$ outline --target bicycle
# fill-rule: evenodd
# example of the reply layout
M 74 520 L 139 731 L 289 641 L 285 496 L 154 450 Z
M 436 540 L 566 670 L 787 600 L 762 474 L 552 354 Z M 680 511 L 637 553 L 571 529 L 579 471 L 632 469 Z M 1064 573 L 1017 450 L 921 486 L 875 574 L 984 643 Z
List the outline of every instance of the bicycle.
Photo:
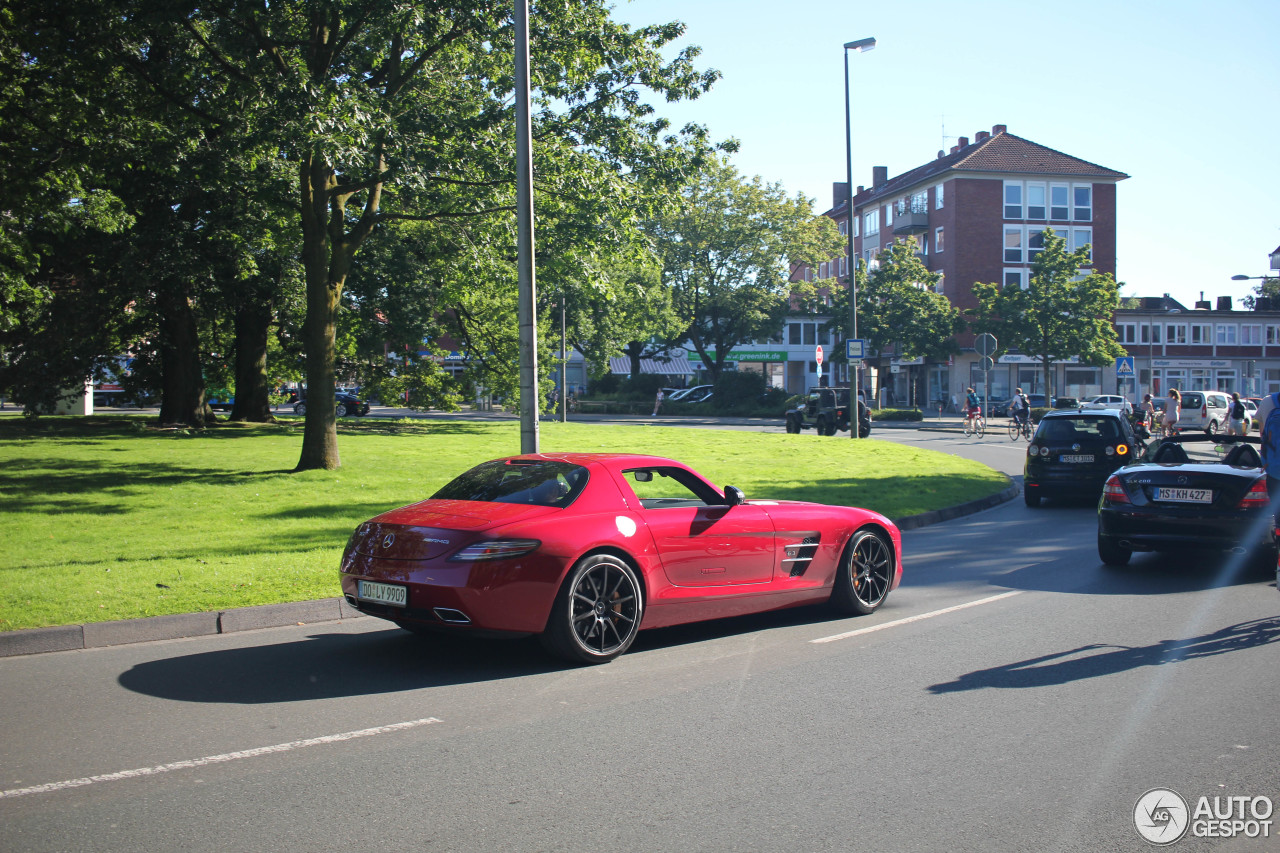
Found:
M 1015 418 L 1011 419 L 1008 428 L 1008 433 L 1011 440 L 1015 441 L 1022 438 L 1030 442 L 1034 427 L 1029 416 L 1026 419 L 1022 420 Z
M 972 417 L 966 416 L 964 426 L 964 436 L 976 435 L 979 437 L 984 437 L 986 425 L 985 421 L 980 411 Z

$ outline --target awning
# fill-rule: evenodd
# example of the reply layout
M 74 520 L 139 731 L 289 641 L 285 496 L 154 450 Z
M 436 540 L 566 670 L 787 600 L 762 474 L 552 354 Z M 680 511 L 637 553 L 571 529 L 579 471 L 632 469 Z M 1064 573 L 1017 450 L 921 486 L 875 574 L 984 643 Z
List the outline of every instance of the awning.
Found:
M 694 371 L 685 355 L 668 358 L 658 359 L 644 358 L 640 360 L 641 373 L 646 374 L 677 375 L 691 375 Z M 610 357 L 609 362 L 610 371 L 615 374 L 631 374 L 631 359 L 624 357 Z

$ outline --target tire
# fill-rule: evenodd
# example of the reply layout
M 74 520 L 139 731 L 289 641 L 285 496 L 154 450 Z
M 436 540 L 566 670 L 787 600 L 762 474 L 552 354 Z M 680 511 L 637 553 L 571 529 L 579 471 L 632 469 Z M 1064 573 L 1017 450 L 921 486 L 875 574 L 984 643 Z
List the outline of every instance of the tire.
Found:
M 975 429 L 978 437 L 984 437 L 986 426 L 984 418 L 980 417 L 976 419 Z
M 1100 559 L 1106 566 L 1121 567 L 1127 565 L 1133 552 L 1123 548 L 1099 534 L 1097 538 L 1097 547 Z
M 786 432 L 789 434 L 798 434 L 801 430 L 800 424 L 794 415 L 789 415 L 786 419 Z
M 298 402 L 294 407 L 294 413 L 300 416 L 306 416 L 307 407 L 305 402 Z
M 1008 433 L 1011 440 L 1016 441 L 1019 439 L 1021 431 L 1020 426 L 1015 420 L 1008 425 Z
M 623 559 L 611 554 L 594 554 L 580 559 L 569 573 L 556 598 L 545 630 L 539 638 L 545 648 L 555 656 L 575 663 L 596 664 L 608 662 L 628 650 L 637 635 L 643 614 L 643 597 L 640 583 L 634 570 Z
M 1212 420 L 1204 430 L 1206 434 L 1211 436 L 1218 435 L 1222 429 L 1216 420 Z
M 963 433 L 967 437 L 973 434 L 974 428 L 974 420 L 966 417 L 964 420 Z
M 344 414 L 349 417 L 358 417 L 360 413 L 359 411 L 359 407 L 352 404 L 344 404 L 343 409 Z
M 860 423 L 859 432 L 859 438 L 867 438 L 871 433 L 871 425 L 869 420 L 864 422 Z
M 1023 493 L 1025 505 L 1030 508 L 1040 508 L 1042 497 L 1038 494 L 1033 494 L 1024 487 Z
M 882 605 L 888 594 L 896 569 L 892 546 L 882 535 L 866 528 L 856 533 L 844 550 L 833 587 L 831 605 L 840 612 L 864 615 L 872 613 Z
M 830 436 L 834 434 L 834 428 L 829 426 L 826 416 L 820 416 L 816 421 L 815 425 L 817 434 L 821 436 Z

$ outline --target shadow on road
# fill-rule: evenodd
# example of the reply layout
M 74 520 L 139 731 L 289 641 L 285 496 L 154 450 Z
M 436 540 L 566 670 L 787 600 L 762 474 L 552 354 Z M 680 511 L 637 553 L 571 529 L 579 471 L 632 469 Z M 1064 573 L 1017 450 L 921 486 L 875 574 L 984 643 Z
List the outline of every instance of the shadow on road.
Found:
M 965 674 L 953 681 L 930 686 L 928 690 L 935 694 L 990 688 L 1032 688 L 1056 685 L 1129 671 L 1142 667 L 1163 665 L 1184 660 L 1211 657 L 1280 642 L 1280 617 L 1271 617 L 1234 625 L 1206 634 L 1183 640 L 1163 640 L 1146 646 L 1132 647 L 1096 644 Z

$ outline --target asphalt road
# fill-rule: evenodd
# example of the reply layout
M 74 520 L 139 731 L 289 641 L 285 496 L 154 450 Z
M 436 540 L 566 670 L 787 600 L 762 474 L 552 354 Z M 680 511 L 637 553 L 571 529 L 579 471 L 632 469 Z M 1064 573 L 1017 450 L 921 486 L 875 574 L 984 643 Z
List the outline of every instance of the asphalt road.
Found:
M 1095 557 L 1092 507 L 1052 505 L 1033 511 L 1017 501 L 977 515 L 905 533 L 904 585 L 870 618 L 837 618 L 817 608 L 644 633 L 629 653 L 603 668 L 567 668 L 545 657 L 533 641 L 462 643 L 417 638 L 372 619 L 0 660 L 0 846 L 1 850 L 828 851 L 1088 851 L 1148 849 L 1133 827 L 1134 802 L 1151 788 L 1168 787 L 1185 797 L 1280 796 L 1276 731 L 1280 602 L 1273 579 L 1216 558 L 1137 556 L 1126 570 L 1104 569 Z M 975 441 L 944 433 L 885 430 L 876 436 L 972 456 L 1007 471 L 1020 470 L 1022 448 L 999 436 Z M 1270 839 L 1183 839 L 1177 850 L 1280 850 L 1276 826 Z

